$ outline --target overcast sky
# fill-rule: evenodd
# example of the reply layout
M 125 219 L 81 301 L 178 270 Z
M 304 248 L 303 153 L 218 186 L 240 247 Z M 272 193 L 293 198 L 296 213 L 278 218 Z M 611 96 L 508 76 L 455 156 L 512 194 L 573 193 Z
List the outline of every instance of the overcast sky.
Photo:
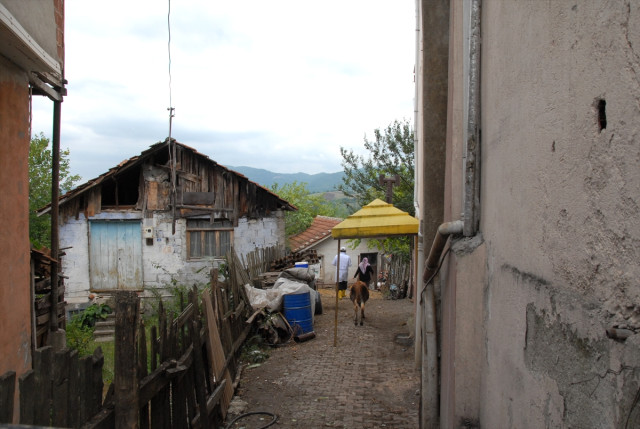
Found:
M 415 2 L 411 0 L 260 0 L 250 1 L 172 0 L 170 18 L 170 67 L 169 60 L 168 0 L 87 1 L 67 0 L 65 29 L 67 96 L 62 105 L 61 147 L 71 149 L 71 171 L 88 181 L 124 160 L 136 155 L 169 135 L 168 105 L 176 107 L 171 136 L 226 166 L 248 166 L 283 173 L 341 172 L 340 146 L 362 152 L 364 135 L 372 139 L 374 128 L 384 128 L 394 120 L 413 119 L 415 40 Z M 32 132 L 51 136 L 53 103 L 47 99 L 34 96 Z

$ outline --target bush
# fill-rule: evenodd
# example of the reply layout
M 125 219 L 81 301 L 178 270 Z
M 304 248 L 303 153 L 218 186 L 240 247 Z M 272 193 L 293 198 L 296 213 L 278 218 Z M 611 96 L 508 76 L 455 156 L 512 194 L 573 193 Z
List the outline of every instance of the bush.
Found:
M 85 309 L 81 314 L 77 316 L 82 326 L 91 328 L 94 327 L 97 321 L 107 319 L 107 316 L 113 312 L 110 306 L 104 303 L 100 304 L 95 303 Z
M 81 315 L 75 315 L 66 326 L 66 339 L 67 347 L 78 351 L 80 357 L 91 354 L 89 347 L 93 340 L 93 336 L 94 328 L 90 326 L 84 326 Z

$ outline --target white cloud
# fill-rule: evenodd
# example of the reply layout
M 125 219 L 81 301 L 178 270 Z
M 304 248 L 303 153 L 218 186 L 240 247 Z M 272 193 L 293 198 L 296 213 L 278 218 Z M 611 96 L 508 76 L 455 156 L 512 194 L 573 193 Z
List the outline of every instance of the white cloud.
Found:
M 176 111 L 171 136 L 226 165 L 245 165 L 285 173 L 302 171 L 310 173 L 341 171 L 339 146 L 361 151 L 364 136 L 398 119 L 413 117 L 413 78 L 415 19 L 413 0 L 357 0 L 312 2 L 292 0 L 222 2 L 175 0 L 171 1 L 171 98 Z M 169 77 L 167 1 L 140 0 L 102 2 L 66 2 L 66 75 L 69 90 L 62 109 L 62 146 L 71 148 L 71 170 L 87 179 L 100 175 L 121 160 L 135 155 L 168 135 Z M 51 102 L 41 99 L 34 100 L 34 131 L 51 135 Z

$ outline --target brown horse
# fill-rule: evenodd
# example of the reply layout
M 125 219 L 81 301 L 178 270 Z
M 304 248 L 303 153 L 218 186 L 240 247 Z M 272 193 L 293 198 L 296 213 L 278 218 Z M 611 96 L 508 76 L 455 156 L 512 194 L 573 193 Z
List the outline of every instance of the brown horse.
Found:
M 363 320 L 365 317 L 364 311 L 366 302 L 369 298 L 369 293 L 368 289 L 367 284 L 363 282 L 358 280 L 351 288 L 350 294 L 350 298 L 354 306 L 354 323 L 357 327 L 358 323 L 358 311 L 360 308 L 360 325 L 363 326 Z

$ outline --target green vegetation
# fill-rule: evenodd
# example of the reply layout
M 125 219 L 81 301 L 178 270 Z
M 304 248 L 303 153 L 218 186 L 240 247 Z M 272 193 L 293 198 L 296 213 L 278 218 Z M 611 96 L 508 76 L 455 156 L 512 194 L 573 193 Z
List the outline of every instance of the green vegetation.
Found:
M 91 347 L 93 343 L 93 337 L 94 327 L 84 325 L 81 319 L 80 315 L 76 315 L 66 324 L 66 341 L 67 345 L 70 349 L 77 350 L 80 357 L 86 356 L 92 353 L 94 348 Z
M 341 163 L 344 169 L 343 184 L 337 186 L 339 190 L 356 201 L 357 205 L 354 209 L 358 209 L 376 199 L 385 200 L 386 186 L 379 181 L 379 176 L 383 175 L 388 178 L 398 175 L 400 179 L 400 184 L 393 187 L 392 194 L 394 206 L 414 216 L 413 200 L 414 196 L 414 135 L 410 123 L 406 120 L 401 122 L 396 120 L 383 130 L 377 129 L 373 132 L 375 139 L 371 141 L 364 137 L 364 147 L 368 152 L 367 157 L 355 154 L 353 150 L 348 150 L 342 147 L 340 149 L 343 159 Z M 404 260 L 411 260 L 411 237 L 391 237 L 383 240 L 370 240 L 370 244 L 384 253 L 392 253 L 398 255 Z
M 331 201 L 327 201 L 321 194 L 311 194 L 308 189 L 306 183 L 295 182 L 281 186 L 276 183 L 270 189 L 279 196 L 295 206 L 299 210 L 285 213 L 285 233 L 287 237 L 300 233 L 310 226 L 314 217 L 319 215 L 333 217 L 340 217 L 340 212 L 336 203 Z
M 50 247 L 51 237 L 50 216 L 37 216 L 36 211 L 51 202 L 52 188 L 52 155 L 48 140 L 41 132 L 31 140 L 29 156 L 29 236 L 32 244 L 37 248 Z M 59 176 L 59 184 L 60 194 L 67 192 L 80 180 L 80 176 L 70 174 L 69 155 L 69 149 L 60 151 Z

